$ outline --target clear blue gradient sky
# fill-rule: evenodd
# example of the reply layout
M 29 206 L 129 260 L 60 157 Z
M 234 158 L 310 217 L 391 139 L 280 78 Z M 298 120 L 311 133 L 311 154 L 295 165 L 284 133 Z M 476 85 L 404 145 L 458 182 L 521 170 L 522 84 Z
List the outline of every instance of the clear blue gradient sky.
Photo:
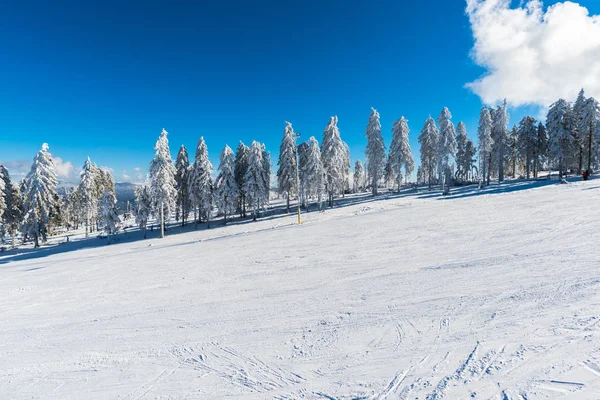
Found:
M 88 155 L 99 165 L 113 168 L 116 181 L 137 180 L 137 174 L 147 172 L 154 144 L 163 126 L 168 131 L 173 158 L 181 144 L 186 144 L 192 158 L 198 138 L 204 135 L 215 169 L 221 149 L 228 143 L 234 150 L 240 140 L 265 142 L 275 161 L 286 119 L 306 139 L 313 135 L 320 141 L 330 115 L 338 115 L 342 138 L 350 144 L 352 160 L 364 159 L 364 133 L 371 106 L 380 112 L 387 146 L 391 137 L 391 123 L 403 115 L 410 121 L 412 150 L 418 161 L 419 147 L 416 139 L 427 115 L 437 117 L 444 105 L 449 107 L 456 123 L 463 119 L 471 137 L 475 137 L 481 99 L 464 86 L 486 72 L 469 58 L 474 40 L 463 0 L 397 1 L 239 1 L 204 2 L 104 1 L 11 2 L 2 6 L 2 59 L 0 118 L 4 126 L 0 141 L 0 160 L 13 163 L 16 174 L 20 160 L 30 161 L 43 142 L 48 142 L 52 153 L 79 169 Z M 529 109 L 511 110 L 511 124 Z M 597 12 L 599 3 L 579 1 Z

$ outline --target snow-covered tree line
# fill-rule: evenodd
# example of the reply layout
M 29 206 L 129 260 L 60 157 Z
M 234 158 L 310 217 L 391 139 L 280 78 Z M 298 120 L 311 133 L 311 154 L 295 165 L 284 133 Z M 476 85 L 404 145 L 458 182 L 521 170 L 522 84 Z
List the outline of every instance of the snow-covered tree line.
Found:
M 17 233 L 21 232 L 23 244 L 31 240 L 36 248 L 51 235 L 57 227 L 76 228 L 84 224 L 87 232 L 102 228 L 109 233 L 113 233 L 118 221 L 116 215 L 114 182 L 109 172 L 99 168 L 88 159 L 84 164 L 80 184 L 62 196 L 57 193 L 57 175 L 52 156 L 48 145 L 44 143 L 34 158 L 30 171 L 19 183 L 13 182 L 6 168 L 0 165 L 0 224 L 2 237 L 11 236 L 11 246 L 14 247 Z M 109 205 L 101 200 L 107 196 L 115 201 Z
M 510 129 L 506 102 L 495 107 L 483 106 L 480 111 L 476 145 L 469 139 L 465 123 L 459 122 L 455 128 L 449 108 L 444 107 L 436 121 L 428 116 L 419 135 L 421 162 L 417 172 L 417 181 L 432 186 L 436 184 L 443 188 L 454 183 L 479 180 L 488 184 L 492 178 L 501 181 L 507 176 L 537 177 L 540 170 L 557 169 L 560 175 L 598 169 L 600 161 L 600 104 L 593 98 L 586 98 L 583 88 L 573 103 L 561 98 L 550 106 L 545 123 L 527 115 Z M 222 216 L 226 221 L 236 213 L 245 218 L 250 212 L 255 220 L 269 203 L 271 179 L 271 160 L 264 144 L 253 142 L 249 147 L 240 142 L 235 151 L 227 145 L 222 150 L 216 171 L 209 160 L 207 147 L 203 137 L 198 140 L 193 163 L 189 158 L 186 146 L 180 146 L 175 163 L 171 158 L 167 134 L 164 129 L 156 143 L 148 181 L 136 189 L 136 222 L 144 231 L 152 217 L 163 231 L 172 216 L 184 226 L 191 216 L 195 223 L 211 221 L 215 216 Z M 336 197 L 342 196 L 352 188 L 356 192 L 370 190 L 374 196 L 380 187 L 400 188 L 414 170 L 415 164 L 410 145 L 408 121 L 403 117 L 392 123 L 392 138 L 387 155 L 379 113 L 373 108 L 367 121 L 365 162 L 355 161 L 352 177 L 349 146 L 341 139 L 337 116 L 331 117 L 324 130 L 321 144 L 313 136 L 300 144 L 291 123 L 285 122 L 277 166 L 277 191 L 286 201 L 287 212 L 293 199 L 307 208 L 314 202 L 320 209 L 325 199 L 331 207 Z M 8 236 L 13 244 L 19 231 L 24 242 L 31 241 L 38 247 L 59 225 L 73 230 L 84 226 L 87 234 L 101 229 L 110 237 L 118 225 L 114 180 L 108 171 L 99 167 L 88 158 L 83 165 L 80 183 L 60 197 L 57 192 L 57 176 L 48 146 L 44 144 L 35 157 L 30 172 L 18 183 L 12 181 L 6 168 L 0 166 L 0 232 L 4 241 Z

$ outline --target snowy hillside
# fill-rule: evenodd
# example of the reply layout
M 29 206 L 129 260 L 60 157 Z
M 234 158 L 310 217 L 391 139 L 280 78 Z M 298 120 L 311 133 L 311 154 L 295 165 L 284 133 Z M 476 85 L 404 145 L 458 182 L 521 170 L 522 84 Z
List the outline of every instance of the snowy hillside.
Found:
M 600 399 L 600 187 L 599 179 L 565 185 L 520 182 L 491 186 L 481 191 L 469 186 L 455 191 L 453 196 L 441 198 L 436 191 L 383 196 L 377 202 L 366 196 L 351 198 L 344 207 L 304 215 L 305 223 L 297 227 L 294 215 L 276 216 L 253 223 L 242 222 L 184 233 L 171 230 L 165 239 L 134 240 L 140 233 L 120 234 L 120 243 L 108 246 L 96 239 L 0 255 L 0 397 L 10 399 L 392 399 L 511 399 Z

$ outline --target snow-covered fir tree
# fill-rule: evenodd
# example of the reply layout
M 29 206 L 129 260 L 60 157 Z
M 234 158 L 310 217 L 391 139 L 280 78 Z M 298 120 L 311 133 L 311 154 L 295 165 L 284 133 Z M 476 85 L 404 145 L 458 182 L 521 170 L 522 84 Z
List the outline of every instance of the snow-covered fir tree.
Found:
M 325 190 L 325 174 L 318 142 L 314 137 L 310 137 L 308 141 L 299 146 L 300 158 L 300 183 L 303 193 L 303 201 L 308 211 L 308 205 L 309 199 L 316 200 L 320 210 L 322 205 L 322 196 Z
M 53 161 L 51 155 L 48 151 L 49 147 L 45 142 L 34 159 L 32 167 L 25 180 L 26 184 L 23 194 L 24 212 L 25 212 L 23 228 L 24 234 L 33 237 L 35 247 L 39 247 L 41 239 L 46 242 L 49 229 L 50 219 L 54 208 L 57 197 L 56 191 L 57 177 Z
M 259 215 L 260 211 L 268 202 L 269 193 L 267 183 L 265 180 L 265 164 L 263 158 L 263 147 L 261 143 L 253 141 L 248 155 L 248 163 L 246 173 L 244 179 L 244 192 L 247 197 L 248 203 L 253 209 L 253 219 L 256 220 Z
M 296 139 L 296 135 L 292 127 L 292 124 L 286 121 L 282 141 L 280 146 L 279 159 L 278 164 L 279 168 L 277 173 L 279 194 L 283 195 L 286 199 L 286 212 L 290 212 L 290 201 L 291 197 L 297 195 L 298 189 L 298 180 Z
M 238 190 L 238 196 L 237 194 L 238 204 L 238 211 L 241 217 L 246 217 L 246 195 L 244 191 L 245 184 L 245 180 L 246 172 L 248 167 L 248 163 L 249 147 L 240 141 L 238 146 L 236 150 L 235 161 L 235 179 Z
M 81 174 L 81 180 L 78 189 L 79 199 L 81 202 L 81 208 L 84 215 L 85 229 L 86 238 L 89 234 L 91 224 L 97 212 L 97 202 L 96 185 L 95 180 L 97 180 L 97 176 L 91 162 L 90 158 L 88 157 L 84 164 Z
M 211 175 L 212 173 L 212 165 L 209 160 L 207 147 L 203 137 L 201 137 L 197 146 L 193 172 L 190 183 L 190 195 L 193 206 L 198 209 L 198 218 L 200 222 L 205 221 L 209 224 L 213 206 L 213 187 Z
M 539 122 L 537 131 L 538 133 L 538 138 L 536 151 L 536 155 L 534 176 L 537 178 L 539 172 L 542 168 L 544 163 L 547 158 L 548 152 L 548 137 L 546 128 L 543 123 Z
M 175 177 L 176 171 L 171 156 L 167 136 L 167 131 L 163 129 L 155 145 L 156 154 L 150 165 L 150 189 L 153 213 L 157 218 L 160 224 L 161 230 L 161 237 L 164 237 L 164 231 L 166 223 L 175 208 L 175 202 L 177 193 L 175 187 Z
M 409 138 L 408 135 L 410 131 L 408 125 L 408 120 L 403 117 L 393 123 L 392 132 L 392 141 L 390 147 L 390 152 L 389 157 L 391 162 L 391 166 L 394 173 L 394 176 L 399 192 L 402 181 L 402 168 L 404 168 L 405 177 L 408 177 L 414 167 L 414 160 L 409 142 Z
M 270 153 L 266 150 L 266 146 L 263 142 L 261 145 L 262 149 L 263 176 L 263 180 L 267 191 L 267 205 L 269 200 L 271 187 L 271 158 Z
M 145 183 L 135 188 L 136 214 L 135 219 L 138 226 L 144 233 L 144 240 L 147 236 L 146 234 L 147 224 L 150 216 L 152 212 L 152 202 L 150 188 L 149 183 Z
M 23 201 L 19 187 L 19 185 L 12 181 L 8 171 L 4 166 L 0 166 L 0 172 L 2 183 L 0 183 L 4 187 L 3 194 L 5 207 L 1 219 L 3 236 L 8 233 L 11 238 L 11 247 L 15 248 L 15 238 L 17 230 L 23 219 Z
M 219 174 L 215 182 L 215 199 L 218 210 L 224 217 L 225 224 L 227 221 L 227 217 L 231 215 L 235 212 L 237 201 L 238 189 L 235 178 L 235 157 L 231 148 L 226 145 L 223 149 L 220 155 L 220 163 L 218 168 Z
M 551 105 L 547 115 L 547 122 L 546 122 L 549 139 L 549 156 L 557 163 L 559 171 L 560 180 L 566 171 L 566 161 L 573 152 L 573 137 L 571 133 L 571 118 L 572 110 L 570 105 L 565 99 L 560 99 Z
M 337 126 L 338 119 L 337 116 L 332 116 L 324 131 L 323 140 L 321 144 L 321 159 L 326 177 L 325 182 L 326 191 L 328 195 L 328 205 L 333 208 L 334 195 L 341 194 L 344 188 L 344 181 L 346 177 L 347 149 L 340 136 L 340 132 Z
M 492 154 L 493 158 L 496 162 L 494 167 L 497 172 L 499 182 L 504 181 L 504 165 L 509 132 L 508 131 L 509 115 L 507 109 L 507 102 L 505 98 L 502 106 L 498 106 L 491 116 L 492 118 L 492 139 L 493 137 Z
M 438 139 L 439 141 L 439 132 L 432 117 L 430 115 L 425 121 L 423 129 L 422 129 L 418 140 L 421 146 L 420 150 L 421 158 L 422 172 L 426 174 L 429 187 L 430 189 L 432 185 L 434 176 L 438 162 L 437 158 L 439 154 Z
M 591 172 L 594 159 L 598 152 L 598 147 L 600 140 L 600 104 L 592 96 L 586 100 L 581 111 L 580 129 L 581 131 L 581 137 L 583 142 L 584 160 L 584 164 L 587 170 Z
M 183 144 L 179 150 L 176 161 L 175 166 L 176 171 L 175 178 L 177 192 L 176 205 L 176 220 L 182 222 L 182 227 L 184 227 L 190 211 L 191 206 L 189 184 L 189 174 L 191 170 L 189 160 L 187 149 Z
M 386 162 L 384 170 L 384 176 L 383 180 L 384 184 L 384 188 L 389 189 L 389 188 L 394 186 L 395 182 L 395 176 L 394 171 L 392 167 L 392 162 L 389 156 L 388 155 Z
M 354 192 L 357 193 L 361 192 L 364 188 L 364 169 L 362 164 L 360 160 L 357 160 L 354 167 L 354 171 L 353 188 Z
M 576 163 L 578 173 L 582 173 L 584 164 L 586 141 L 586 133 L 588 129 L 583 121 L 584 110 L 586 101 L 584 89 L 582 88 L 579 93 L 575 102 L 572 108 L 572 114 L 574 119 L 574 123 L 572 131 L 574 153 L 571 157 L 569 164 Z
M 508 159 L 509 157 L 510 173 L 514 179 L 517 173 L 519 157 L 518 138 L 518 128 L 515 124 L 511 130 L 508 138 L 507 147 L 506 145 Z
M 519 122 L 517 145 L 519 156 L 524 165 L 527 179 L 529 179 L 535 157 L 538 137 L 537 126 L 536 127 L 537 121 L 532 116 L 526 116 Z
M 457 133 L 456 138 L 457 147 L 456 156 L 456 177 L 460 180 L 467 181 L 471 178 L 472 174 L 474 159 L 476 151 L 473 142 L 468 138 L 465 124 L 461 120 L 457 126 L 456 133 Z
M 456 136 L 454 124 L 451 121 L 452 116 L 448 108 L 444 107 L 438 118 L 439 131 L 438 142 L 438 153 L 437 157 L 438 165 L 438 172 L 439 182 L 443 190 L 445 184 L 450 177 L 451 163 L 451 159 L 455 156 L 456 150 Z
M 371 182 L 371 189 L 374 196 L 378 194 L 378 185 L 385 172 L 386 161 L 386 150 L 381 132 L 380 115 L 373 107 L 367 125 L 365 136 L 367 139 L 367 145 L 365 155 L 367 162 L 368 169 Z
M 492 135 L 492 120 L 489 108 L 485 107 L 481 107 L 478 130 L 478 145 L 480 168 L 482 178 L 485 183 L 486 179 L 489 186 L 490 174 L 491 154 L 494 142 Z
M 103 231 L 107 236 L 107 243 L 110 244 L 110 240 L 111 236 L 117 232 L 118 226 L 120 219 L 117 212 L 116 206 L 117 200 L 114 193 L 107 188 L 104 192 L 99 205 L 99 217 L 100 221 Z
M 5 211 L 7 207 L 7 203 L 6 199 L 7 195 L 7 184 L 6 180 L 11 181 L 8 177 L 8 171 L 3 167 L 5 166 L 0 165 L 0 221 L 1 221 Z

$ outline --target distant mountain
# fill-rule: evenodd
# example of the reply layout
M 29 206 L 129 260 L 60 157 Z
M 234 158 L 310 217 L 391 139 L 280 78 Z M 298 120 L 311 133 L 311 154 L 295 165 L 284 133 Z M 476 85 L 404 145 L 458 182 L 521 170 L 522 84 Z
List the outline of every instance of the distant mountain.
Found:
M 133 183 L 125 182 L 119 182 L 115 184 L 115 189 L 117 200 L 117 205 L 119 212 L 124 212 L 127 206 L 127 202 L 131 202 L 132 208 L 135 200 L 135 189 L 138 185 Z M 62 196 L 68 193 L 75 187 L 79 184 L 76 183 L 68 182 L 59 182 L 57 186 L 57 193 Z
M 117 200 L 117 206 L 120 212 L 125 211 L 127 206 L 127 202 L 131 202 L 132 208 L 135 200 L 135 189 L 138 185 L 133 183 L 125 182 L 120 182 L 115 184 L 115 189 Z

